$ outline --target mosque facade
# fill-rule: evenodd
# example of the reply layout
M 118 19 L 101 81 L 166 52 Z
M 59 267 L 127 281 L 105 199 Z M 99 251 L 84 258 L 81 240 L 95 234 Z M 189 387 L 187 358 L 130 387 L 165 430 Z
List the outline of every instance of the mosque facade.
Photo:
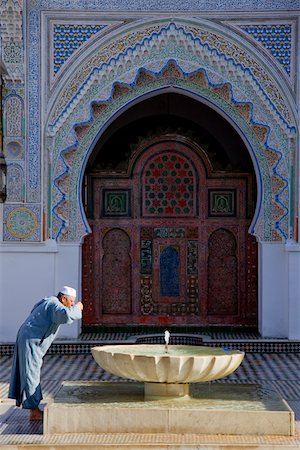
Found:
M 75 338 L 83 331 L 132 327 L 158 327 L 254 329 L 263 337 L 300 339 L 299 161 L 300 51 L 299 41 L 300 21 L 299 1 L 293 0 L 169 1 L 115 0 L 0 0 L 1 72 L 1 99 L 0 224 L 0 341 L 13 342 L 19 326 L 35 302 L 46 295 L 56 294 L 63 285 L 74 286 L 84 304 L 83 321 L 62 330 L 62 337 Z

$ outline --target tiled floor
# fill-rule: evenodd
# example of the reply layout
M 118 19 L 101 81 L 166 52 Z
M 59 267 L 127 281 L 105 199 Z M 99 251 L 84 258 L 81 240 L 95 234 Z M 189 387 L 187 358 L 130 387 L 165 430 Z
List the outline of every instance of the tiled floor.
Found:
M 266 387 L 274 388 L 288 403 L 295 413 L 296 421 L 296 436 L 288 439 L 289 444 L 300 447 L 300 353 L 247 353 L 241 366 L 230 376 L 219 381 L 223 383 L 259 383 Z M 11 362 L 11 356 L 2 356 L 0 360 L 0 445 L 30 443 L 45 443 L 46 436 L 42 436 L 42 423 L 29 423 L 28 418 L 28 411 L 15 407 L 12 400 L 7 399 Z M 43 405 L 53 397 L 64 380 L 104 380 L 117 381 L 119 378 L 104 371 L 96 364 L 90 354 L 68 355 L 61 354 L 53 355 L 45 355 L 42 371 L 42 385 L 44 397 Z M 265 437 L 264 440 L 279 444 L 284 441 L 285 437 L 278 437 L 277 441 L 270 437 Z M 95 442 L 95 436 L 86 437 L 86 442 Z M 253 436 L 250 441 L 254 444 L 262 438 Z M 202 437 L 210 442 L 213 438 L 210 436 Z M 69 436 L 70 443 L 75 437 Z M 240 441 L 244 441 L 246 437 L 240 437 Z M 170 440 L 179 438 L 169 436 Z M 109 435 L 104 439 L 109 440 Z M 61 437 L 64 441 L 67 437 Z M 143 441 L 146 437 L 140 437 Z M 161 437 L 162 441 L 167 437 Z M 154 440 L 159 438 L 154 436 Z
M 262 340 L 256 333 L 240 334 L 216 333 L 208 335 L 202 333 L 204 340 L 211 345 L 239 348 L 247 353 L 242 364 L 232 375 L 216 382 L 223 383 L 258 383 L 267 388 L 275 389 L 296 414 L 296 435 L 291 437 L 281 436 L 223 436 L 201 435 L 201 439 L 196 435 L 173 435 L 169 434 L 141 435 L 110 434 L 94 435 L 89 434 L 43 435 L 42 423 L 28 421 L 28 411 L 15 407 L 14 401 L 7 398 L 12 357 L 13 345 L 1 346 L 0 360 L 0 447 L 10 445 L 15 449 L 27 444 L 37 448 L 63 449 L 65 445 L 72 448 L 74 444 L 83 449 L 92 446 L 103 449 L 118 449 L 124 446 L 128 448 L 151 448 L 172 450 L 176 448 L 200 448 L 218 449 L 224 446 L 237 449 L 243 446 L 250 448 L 262 446 L 265 450 L 275 448 L 286 449 L 300 449 L 300 343 L 280 340 Z M 119 378 L 104 371 L 94 361 L 90 352 L 91 346 L 99 344 L 133 343 L 139 334 L 110 333 L 94 334 L 83 334 L 74 342 L 64 342 L 53 344 L 44 359 L 41 381 L 44 397 L 42 407 L 56 394 L 64 380 L 85 380 L 118 381 Z

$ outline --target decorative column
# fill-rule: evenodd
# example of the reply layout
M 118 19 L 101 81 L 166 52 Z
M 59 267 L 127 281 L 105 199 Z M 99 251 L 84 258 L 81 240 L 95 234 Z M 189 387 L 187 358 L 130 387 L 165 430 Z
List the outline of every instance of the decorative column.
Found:
M 7 168 L 5 158 L 3 151 L 3 113 L 2 102 L 3 94 L 2 96 L 3 83 L 3 79 L 2 75 L 8 74 L 7 73 L 4 64 L 0 58 L 0 203 L 4 203 L 6 199 L 6 180 Z
M 44 239 L 42 234 L 43 212 L 41 202 L 40 165 L 36 164 L 34 175 L 30 169 L 32 161 L 40 161 L 40 147 L 35 154 L 28 151 L 28 144 L 35 129 L 28 129 L 27 101 L 25 87 L 26 64 L 24 50 L 26 46 L 22 36 L 27 36 L 23 32 L 23 0 L 0 0 L 1 55 L 8 73 L 2 76 L 6 84 L 2 91 L 3 97 L 2 101 L 3 107 L 3 150 L 7 167 L 6 188 L 6 199 L 3 205 L 3 221 L 3 242 L 40 242 Z M 33 178 L 36 183 L 34 197 L 31 196 L 28 187 Z M 27 69 L 30 73 L 30 62 Z
M 47 135 L 46 138 L 47 160 L 47 165 L 45 168 L 45 177 L 47 181 L 48 188 L 45 196 L 46 200 L 44 207 L 44 219 L 43 240 L 52 239 L 52 197 L 52 180 L 53 162 L 54 140 L 53 136 Z

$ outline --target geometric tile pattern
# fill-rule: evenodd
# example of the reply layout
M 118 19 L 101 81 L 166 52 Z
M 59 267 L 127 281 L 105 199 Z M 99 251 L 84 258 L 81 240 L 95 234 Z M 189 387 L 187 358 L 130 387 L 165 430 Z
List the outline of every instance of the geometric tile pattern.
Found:
M 249 25 L 240 25 L 239 27 L 266 48 L 271 54 L 280 64 L 284 69 L 288 75 L 290 75 L 291 69 L 291 42 L 292 28 L 291 24 L 251 24 Z
M 107 26 L 108 25 L 74 24 L 64 24 L 58 23 L 53 25 L 53 70 L 54 74 L 57 74 L 61 67 L 72 54 L 85 42 L 92 36 Z
M 187 159 L 180 157 L 174 152 L 164 152 L 152 158 L 145 167 L 143 177 L 143 181 L 142 185 L 145 186 L 143 209 L 143 215 L 146 216 L 190 216 L 194 214 L 194 202 L 195 176 L 192 167 Z
M 292 341 L 281 339 L 276 340 L 270 339 L 261 339 L 259 334 L 251 331 L 229 332 L 223 332 L 219 331 L 209 332 L 204 331 L 192 332 L 190 329 L 186 334 L 183 329 L 179 330 L 173 327 L 169 343 L 179 345 L 207 345 L 211 347 L 227 347 L 234 350 L 238 349 L 248 353 L 263 353 L 280 354 L 285 353 L 298 355 L 300 352 L 300 341 Z M 53 343 L 48 351 L 48 355 L 75 355 L 90 354 L 92 346 L 99 345 L 123 343 L 131 344 L 135 343 L 152 344 L 164 344 L 163 332 L 158 328 L 145 335 L 145 330 L 140 331 L 133 328 L 132 332 L 110 331 L 99 333 L 83 333 L 74 341 L 67 343 L 64 341 L 57 340 Z M 9 357 L 13 354 L 14 348 L 14 342 L 0 345 L 0 357 Z
M 9 444 L 13 441 L 16 446 L 9 448 L 23 448 L 22 444 L 27 444 L 30 449 L 39 448 L 44 450 L 80 448 L 80 450 L 101 449 L 122 449 L 126 450 L 131 449 L 165 449 L 180 450 L 184 449 L 195 450 L 203 449 L 215 450 L 228 449 L 243 450 L 247 449 L 278 450 L 299 450 L 300 440 L 298 431 L 294 436 L 261 436 L 247 435 L 243 436 L 225 435 L 201 435 L 201 438 L 197 434 L 161 433 L 148 434 L 138 433 L 106 433 L 98 434 L 94 433 L 74 434 L 35 435 L 16 435 L 4 437 L 0 440 L 4 445 Z
M 300 404 L 300 361 L 299 354 L 283 353 L 278 354 L 255 353 L 246 354 L 244 360 L 237 370 L 227 377 L 215 382 L 222 383 L 259 383 L 264 388 L 275 389 L 289 404 L 295 413 L 297 433 L 294 438 L 299 446 Z M 119 377 L 106 372 L 98 366 L 91 355 L 67 355 L 63 354 L 51 355 L 47 354 L 44 359 L 44 363 L 42 368 L 41 381 L 44 397 L 43 405 L 49 401 L 56 393 L 64 380 L 119 381 Z M 13 406 L 15 401 L 7 399 L 12 357 L 0 357 L 0 400 L 2 400 L 0 411 L 0 444 L 11 441 L 13 435 L 19 434 L 22 444 L 22 434 L 24 434 L 23 442 L 26 442 L 26 435 L 42 435 L 42 429 L 41 424 L 28 422 L 28 411 Z
M 8 159 L 15 160 L 19 159 L 19 160 L 24 158 L 24 151 L 22 139 L 15 139 L 11 140 L 6 138 L 6 142 L 4 144 L 4 153 L 6 158 Z
M 15 204 L 7 204 L 4 208 L 4 215 L 3 226 L 4 230 L 3 237 L 4 241 L 20 240 L 27 241 L 40 241 L 41 236 L 40 223 L 41 225 L 40 209 L 40 205 L 24 204 L 17 205 Z

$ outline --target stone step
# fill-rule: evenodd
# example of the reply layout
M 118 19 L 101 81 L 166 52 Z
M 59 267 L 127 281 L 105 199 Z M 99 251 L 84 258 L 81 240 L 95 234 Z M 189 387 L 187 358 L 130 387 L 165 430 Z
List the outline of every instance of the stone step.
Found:
M 88 434 L 84 435 L 78 434 L 63 434 L 48 436 L 33 436 L 11 435 L 6 438 L 0 438 L 0 450 L 35 450 L 39 449 L 44 450 L 71 450 L 75 449 L 86 450 L 145 450 L 153 449 L 158 450 L 270 450 L 299 450 L 300 446 L 300 436 L 295 437 L 275 436 L 248 436 L 216 435 L 176 434 L 172 433 L 158 434 L 118 433 L 107 433 L 103 434 Z

